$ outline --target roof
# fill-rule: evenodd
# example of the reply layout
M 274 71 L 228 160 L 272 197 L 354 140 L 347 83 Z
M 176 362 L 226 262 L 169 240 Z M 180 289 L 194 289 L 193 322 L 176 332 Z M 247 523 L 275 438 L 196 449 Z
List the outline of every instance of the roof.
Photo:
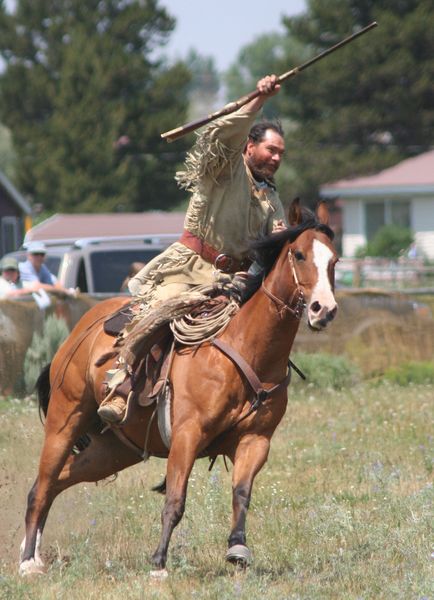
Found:
M 34 240 L 57 240 L 87 238 L 99 237 L 162 234 L 178 234 L 182 232 L 185 214 L 180 212 L 172 212 L 152 211 L 154 212 L 132 213 L 62 214 L 56 214 L 29 230 L 25 237 L 25 243 Z
M 30 215 L 32 212 L 31 206 L 25 199 L 22 195 L 15 187 L 5 174 L 0 170 L 0 185 L 4 188 L 8 195 L 21 209 L 25 214 Z
M 410 194 L 434 194 L 434 150 L 432 150 L 401 162 L 374 175 L 341 180 L 321 186 L 320 192 L 323 197 L 349 196 L 371 196 L 388 194 L 393 195 Z

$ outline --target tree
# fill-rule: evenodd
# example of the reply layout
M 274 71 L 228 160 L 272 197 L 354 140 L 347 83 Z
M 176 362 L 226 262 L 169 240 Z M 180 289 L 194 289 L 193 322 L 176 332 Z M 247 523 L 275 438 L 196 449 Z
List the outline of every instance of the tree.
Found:
M 319 184 L 339 178 L 378 171 L 406 157 L 428 150 L 433 142 L 434 114 L 432 110 L 434 95 L 432 84 L 434 73 L 434 39 L 432 29 L 426 25 L 434 19 L 433 0 L 331 0 L 326 3 L 310 0 L 306 14 L 284 20 L 289 34 L 294 36 L 314 54 L 332 45 L 350 33 L 374 20 L 378 21 L 379 27 L 304 72 L 285 87 L 284 97 L 288 98 L 287 112 L 300 124 L 292 136 L 289 154 L 299 176 L 299 191 L 314 195 Z
M 174 26 L 174 21 L 156 0 L 86 0 L 18 0 L 15 13 L 9 14 L 0 0 L 0 53 L 7 65 L 0 77 L 0 119 L 11 130 L 17 155 L 16 175 L 21 190 L 46 208 L 67 211 L 147 210 L 153 208 L 166 209 L 183 199 L 173 180 L 174 173 L 183 156 L 186 142 L 178 142 L 175 150 L 169 150 L 159 134 L 185 120 L 188 103 L 187 95 L 190 76 L 186 67 L 181 63 L 170 66 L 158 58 L 156 51 L 167 39 Z
M 185 62 L 191 74 L 191 80 L 188 89 L 190 102 L 189 119 L 193 120 L 200 118 L 216 109 L 217 96 L 220 88 L 220 79 L 213 58 L 200 55 L 200 54 L 192 48 L 187 55 Z
M 259 79 L 271 73 L 280 74 L 289 70 L 296 65 L 301 56 L 306 56 L 306 50 L 294 37 L 275 33 L 260 35 L 253 43 L 247 45 L 241 49 L 234 64 L 229 68 L 224 77 L 227 90 L 227 100 L 232 101 L 254 90 Z M 264 106 L 264 115 L 268 118 L 281 117 L 281 95 L 279 94 L 267 102 Z M 287 96 L 286 103 L 291 100 Z
M 319 184 L 341 178 L 378 171 L 412 155 L 428 150 L 433 144 L 434 113 L 432 109 L 434 102 L 434 39 L 432 28 L 434 9 L 432 0 L 307 0 L 307 11 L 300 15 L 283 19 L 288 35 L 261 37 L 241 51 L 238 62 L 228 73 L 229 90 L 233 93 L 231 79 L 248 82 L 249 92 L 258 77 L 271 72 L 279 74 L 303 62 L 374 20 L 378 21 L 379 27 L 319 62 L 283 84 L 283 90 L 265 107 L 268 113 L 277 114 L 285 124 L 287 132 L 287 153 L 285 165 L 290 165 L 290 177 L 287 166 L 280 171 L 285 177 L 285 185 L 280 187 L 282 197 L 302 196 L 307 201 L 316 201 Z
M 12 137 L 10 132 L 7 128 L 0 124 L 0 169 L 9 179 L 14 177 L 15 162 L 16 158 L 12 143 Z

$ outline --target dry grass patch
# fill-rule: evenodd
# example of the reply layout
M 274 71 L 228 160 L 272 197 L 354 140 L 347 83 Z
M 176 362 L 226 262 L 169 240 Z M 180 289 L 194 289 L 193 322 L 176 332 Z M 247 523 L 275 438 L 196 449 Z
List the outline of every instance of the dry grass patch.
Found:
M 389 384 L 376 387 L 359 386 L 347 391 L 316 390 L 308 387 L 291 393 L 287 414 L 274 438 L 269 462 L 257 478 L 248 520 L 248 541 L 254 555 L 254 565 L 244 573 L 237 572 L 223 561 L 230 524 L 230 477 L 220 460 L 210 474 L 205 461 L 197 461 L 191 478 L 185 517 L 175 531 L 169 553 L 169 579 L 159 584 L 150 582 L 148 558 L 158 543 L 162 498 L 148 490 L 164 473 L 165 462 L 154 459 L 121 473 L 115 482 L 76 486 L 58 498 L 49 519 L 42 549 L 51 563 L 46 577 L 23 582 L 16 574 L 18 546 L 23 533 L 25 496 L 36 473 L 37 455 L 42 433 L 33 404 L 6 402 L 1 406 L 0 503 L 8 508 L 2 519 L 5 526 L 0 539 L 0 598 L 69 599 L 144 599 L 153 598 L 202 599 L 334 599 L 433 598 L 432 558 L 433 488 L 432 386 L 401 387 Z

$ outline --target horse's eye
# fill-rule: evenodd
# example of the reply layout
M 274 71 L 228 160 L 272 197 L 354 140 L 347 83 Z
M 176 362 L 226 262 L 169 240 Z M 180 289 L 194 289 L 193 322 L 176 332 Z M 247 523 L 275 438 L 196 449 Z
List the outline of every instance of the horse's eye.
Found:
M 305 260 L 305 258 L 302 252 L 298 251 L 295 251 L 294 254 L 294 256 L 297 261 L 301 261 Z

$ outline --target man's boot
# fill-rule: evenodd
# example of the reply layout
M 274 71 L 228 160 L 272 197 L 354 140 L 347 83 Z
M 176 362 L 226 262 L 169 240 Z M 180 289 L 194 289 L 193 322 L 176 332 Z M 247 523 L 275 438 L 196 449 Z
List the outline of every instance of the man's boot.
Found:
M 101 404 L 97 411 L 100 418 L 105 422 L 112 424 L 119 424 L 124 419 L 126 412 L 128 400 L 127 400 L 131 390 L 131 381 L 128 376 L 121 384 L 115 387 L 101 403 Z
M 116 424 L 120 423 L 123 419 L 125 415 L 127 403 L 127 400 L 123 397 L 119 395 L 114 395 L 103 400 L 97 412 L 100 418 L 105 422 L 112 424 Z

